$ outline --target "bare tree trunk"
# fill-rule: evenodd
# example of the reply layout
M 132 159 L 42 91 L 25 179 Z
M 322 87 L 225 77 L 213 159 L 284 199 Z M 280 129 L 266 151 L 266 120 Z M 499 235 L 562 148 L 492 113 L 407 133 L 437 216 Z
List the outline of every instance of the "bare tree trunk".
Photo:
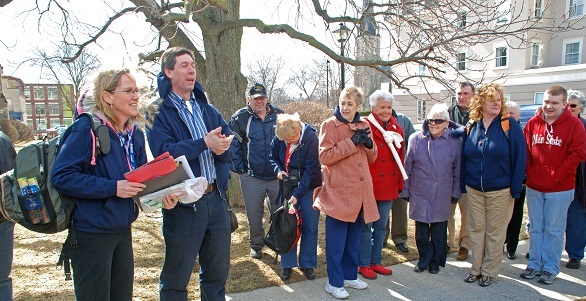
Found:
M 241 74 L 241 59 L 240 55 L 241 49 L 242 28 L 227 30 L 218 30 L 220 24 L 225 21 L 239 20 L 239 0 L 231 0 L 228 12 L 213 7 L 209 7 L 193 15 L 194 19 L 200 26 L 202 30 L 206 59 L 206 66 L 207 80 L 204 84 L 211 103 L 216 106 L 226 120 L 238 109 L 245 105 L 245 92 L 247 84 L 246 78 Z M 232 174 L 229 189 L 230 200 L 232 204 L 243 206 L 243 202 L 239 178 L 236 174 Z

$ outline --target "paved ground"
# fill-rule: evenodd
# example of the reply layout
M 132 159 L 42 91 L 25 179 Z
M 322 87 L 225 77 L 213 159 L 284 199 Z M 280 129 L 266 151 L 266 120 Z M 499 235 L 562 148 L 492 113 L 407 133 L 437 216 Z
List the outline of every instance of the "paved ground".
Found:
M 547 285 L 538 283 L 537 279 L 531 280 L 522 279 L 518 275 L 525 269 L 527 261 L 524 256 L 528 248 L 528 240 L 520 242 L 516 260 L 509 260 L 504 256 L 501 272 L 496 283 L 486 288 L 480 287 L 477 283 L 469 284 L 464 282 L 463 278 L 468 274 L 470 263 L 466 261 L 462 262 L 455 260 L 456 252 L 449 255 L 446 267 L 441 269 L 439 274 L 435 275 L 430 274 L 426 271 L 420 274 L 413 272 L 414 261 L 392 266 L 393 276 L 379 276 L 377 280 L 366 280 L 370 286 L 365 290 L 358 290 L 348 289 L 351 300 L 449 300 L 561 300 L 574 300 L 580 297 L 586 297 L 586 259 L 582 261 L 582 269 L 574 270 L 568 269 L 564 266 L 568 259 L 564 251 L 561 266 L 561 272 L 553 285 Z M 337 300 L 325 292 L 324 288 L 327 278 L 321 278 L 314 281 L 306 281 L 275 287 L 266 288 L 244 293 L 230 294 L 226 300 L 253 300 L 257 301 L 280 300 L 310 301 L 317 300 Z

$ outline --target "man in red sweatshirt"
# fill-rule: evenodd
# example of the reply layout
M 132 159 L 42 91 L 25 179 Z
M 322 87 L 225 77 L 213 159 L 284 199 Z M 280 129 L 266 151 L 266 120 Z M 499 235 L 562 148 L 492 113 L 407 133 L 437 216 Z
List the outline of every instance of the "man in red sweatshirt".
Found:
M 568 208 L 574 196 L 576 167 L 586 158 L 586 133 L 581 121 L 573 116 L 566 106 L 567 91 L 563 87 L 554 86 L 545 91 L 542 108 L 526 125 L 524 133 L 528 149 L 527 176 L 527 200 L 530 226 L 529 230 L 530 236 L 529 259 L 526 270 L 521 274 L 521 278 L 530 279 L 540 276 L 538 282 L 551 285 L 560 271 L 559 264 L 563 247 L 563 239 Z

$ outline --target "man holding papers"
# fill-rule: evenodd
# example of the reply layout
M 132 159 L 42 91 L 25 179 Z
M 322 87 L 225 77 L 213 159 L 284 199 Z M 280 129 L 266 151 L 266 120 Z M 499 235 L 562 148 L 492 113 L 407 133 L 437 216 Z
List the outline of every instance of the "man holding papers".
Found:
M 167 151 L 174 157 L 185 155 L 195 176 L 205 177 L 209 184 L 203 196 L 197 202 L 189 204 L 178 204 L 173 210 L 163 210 L 163 234 L 165 241 L 165 259 L 160 278 L 160 300 L 188 300 L 187 286 L 197 257 L 199 254 L 201 300 L 225 300 L 225 285 L 229 271 L 230 257 L 230 220 L 225 199 L 228 185 L 230 164 L 232 152 L 229 148 L 233 137 L 232 133 L 219 111 L 208 102 L 202 86 L 196 79 L 194 56 L 190 50 L 178 47 L 173 47 L 166 50 L 161 56 L 161 72 L 158 76 L 158 87 L 161 98 L 149 107 L 148 118 L 153 124 L 147 130 L 147 135 L 153 155 L 157 156 Z

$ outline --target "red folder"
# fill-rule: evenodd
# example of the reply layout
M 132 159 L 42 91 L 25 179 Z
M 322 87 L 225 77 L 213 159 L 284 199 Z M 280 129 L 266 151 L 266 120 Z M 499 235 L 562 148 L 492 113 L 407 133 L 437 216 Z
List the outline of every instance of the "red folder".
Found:
M 170 152 L 166 152 L 152 160 L 144 165 L 141 166 L 136 169 L 124 174 L 124 176 L 128 181 L 133 182 L 138 182 L 143 183 L 147 181 L 167 175 L 174 171 L 177 167 L 174 158 L 168 153 Z

